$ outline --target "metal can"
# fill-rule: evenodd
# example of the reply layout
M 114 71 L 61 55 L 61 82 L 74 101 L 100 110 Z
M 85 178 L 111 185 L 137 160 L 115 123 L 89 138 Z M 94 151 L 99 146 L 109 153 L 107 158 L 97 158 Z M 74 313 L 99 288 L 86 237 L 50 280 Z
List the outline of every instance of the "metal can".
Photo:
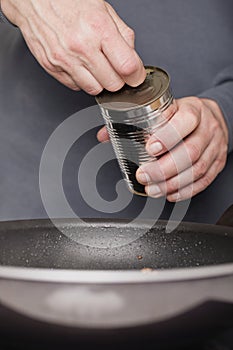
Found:
M 145 187 L 136 180 L 136 172 L 139 166 L 146 162 L 150 162 L 156 159 L 148 154 L 145 147 L 149 137 L 166 123 L 172 117 L 176 110 L 174 101 L 170 87 L 170 80 L 168 74 L 161 68 L 150 66 L 145 67 L 147 73 L 145 81 L 139 87 L 131 87 L 126 85 L 120 90 L 116 92 L 111 92 L 104 90 L 95 98 L 100 108 L 103 117 L 120 167 L 127 184 L 130 191 L 136 194 L 146 196 Z

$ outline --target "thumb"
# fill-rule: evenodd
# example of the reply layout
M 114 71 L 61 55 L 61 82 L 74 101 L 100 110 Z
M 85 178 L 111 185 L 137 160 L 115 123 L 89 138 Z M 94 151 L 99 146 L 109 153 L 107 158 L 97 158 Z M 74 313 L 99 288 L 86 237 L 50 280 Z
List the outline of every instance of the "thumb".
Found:
M 108 132 L 106 126 L 103 127 L 98 131 L 97 136 L 98 141 L 103 143 L 104 142 L 108 142 L 110 140 Z

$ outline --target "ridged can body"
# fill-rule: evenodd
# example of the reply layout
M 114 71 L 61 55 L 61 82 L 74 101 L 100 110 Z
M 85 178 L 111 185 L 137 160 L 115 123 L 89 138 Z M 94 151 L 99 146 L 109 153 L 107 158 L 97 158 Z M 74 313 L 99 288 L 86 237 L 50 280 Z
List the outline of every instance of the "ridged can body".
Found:
M 170 88 L 170 80 L 168 74 L 163 70 L 159 68 L 150 66 L 145 66 L 147 74 L 144 83 L 135 88 L 125 85 L 122 89 L 117 92 L 113 92 L 104 91 L 95 98 L 100 108 L 103 117 L 120 167 L 129 189 L 132 192 L 139 195 L 146 195 L 144 186 L 139 183 L 136 178 L 136 172 L 139 166 L 147 162 L 154 161 L 156 158 L 149 155 L 146 150 L 146 144 L 150 136 L 160 128 L 164 126 L 177 110 L 174 101 Z

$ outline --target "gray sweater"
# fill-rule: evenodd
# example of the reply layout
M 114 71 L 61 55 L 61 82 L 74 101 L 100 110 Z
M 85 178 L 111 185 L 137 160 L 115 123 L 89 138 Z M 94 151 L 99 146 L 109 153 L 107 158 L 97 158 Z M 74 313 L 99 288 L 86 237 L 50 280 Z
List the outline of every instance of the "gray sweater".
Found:
M 159 0 L 129 0 L 125 1 L 111 0 L 109 1 L 118 12 L 121 17 L 135 30 L 137 39 L 137 48 L 144 61 L 151 65 L 161 66 L 168 70 L 172 78 L 173 83 L 174 95 L 179 96 L 196 95 L 213 99 L 217 101 L 223 112 L 229 129 L 229 152 L 233 147 L 233 19 L 233 2 L 229 0 Z M 8 23 L 7 19 L 0 11 L 0 21 Z
M 232 0 L 135 0 L 109 0 L 120 16 L 136 31 L 137 48 L 144 61 L 149 64 L 164 67 L 171 75 L 174 94 L 176 97 L 194 95 L 213 99 L 217 101 L 223 112 L 229 129 L 229 151 L 233 150 L 233 19 L 233 4 Z M 7 22 L 6 18 L 0 14 L 0 21 Z
M 170 73 L 174 95 L 180 97 L 191 95 L 196 95 L 213 99 L 217 101 L 223 112 L 228 126 L 230 139 L 229 152 L 233 147 L 233 0 L 227 0 L 138 0 L 127 0 L 127 2 L 119 0 L 110 1 L 121 17 L 136 31 L 136 46 L 145 63 L 163 67 Z
M 0 185 L 0 219 L 41 217 L 46 216 L 40 197 L 38 182 L 38 176 L 40 160 L 43 149 L 50 135 L 63 120 L 73 113 L 95 103 L 94 98 L 82 92 L 74 92 L 65 87 L 47 74 L 39 65 L 29 51 L 18 28 L 3 23 L 0 27 L 0 114 L 1 118 L 0 137 L 0 160 L 1 164 Z M 215 99 L 221 107 L 228 125 L 230 141 L 229 152 L 233 149 L 233 6 L 233 0 L 109 0 L 119 14 L 136 32 L 136 46 L 145 64 L 160 66 L 169 72 L 175 97 L 194 95 Z M 199 195 L 193 198 L 185 219 L 187 221 L 215 222 L 225 208 L 233 202 L 232 176 L 233 172 L 233 152 L 230 152 L 227 165 L 215 182 Z M 89 217 L 108 216 L 87 207 L 77 189 L 76 176 L 73 169 L 73 164 L 78 165 L 87 150 L 96 144 L 96 131 L 90 132 L 80 141 L 78 149 L 74 149 L 74 162 L 70 162 L 64 176 L 66 194 L 80 216 Z M 103 170 L 97 180 L 100 193 L 108 200 L 115 199 L 115 181 L 121 177 L 117 163 L 111 163 L 107 171 Z M 143 205 L 143 199 L 137 197 L 125 211 L 114 216 L 118 217 L 132 217 Z M 167 204 L 162 218 L 168 219 L 171 205 Z

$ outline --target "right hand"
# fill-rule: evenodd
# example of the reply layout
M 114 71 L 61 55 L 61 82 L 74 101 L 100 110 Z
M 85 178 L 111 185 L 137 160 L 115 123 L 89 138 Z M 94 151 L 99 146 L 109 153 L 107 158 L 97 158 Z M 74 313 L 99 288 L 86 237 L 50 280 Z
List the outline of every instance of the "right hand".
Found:
M 49 74 L 68 87 L 74 90 L 82 89 L 91 95 L 97 95 L 104 88 L 110 91 L 117 91 L 126 83 L 131 86 L 137 86 L 144 81 L 146 74 L 141 60 L 134 49 L 134 33 L 119 17 L 111 6 L 102 0 L 1 0 L 1 6 L 4 13 L 9 20 L 19 27 L 30 50 L 40 64 Z

